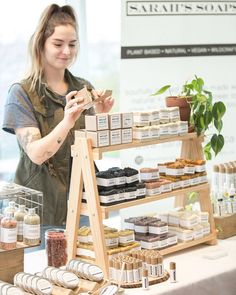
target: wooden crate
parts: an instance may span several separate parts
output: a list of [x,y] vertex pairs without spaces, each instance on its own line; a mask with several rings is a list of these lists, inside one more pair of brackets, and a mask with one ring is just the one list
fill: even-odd
[[20,248],[21,249],[17,249],[9,251],[4,251],[0,252],[0,280],[10,283],[13,283],[13,279],[15,274],[18,272],[22,272],[24,269],[24,249]]
[[230,237],[236,235],[236,214],[231,214],[233,215],[214,217],[214,218],[217,231],[217,238],[220,239],[225,239]]

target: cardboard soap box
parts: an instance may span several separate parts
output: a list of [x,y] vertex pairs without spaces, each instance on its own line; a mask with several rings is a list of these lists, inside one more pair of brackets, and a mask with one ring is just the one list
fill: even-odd
[[217,231],[217,238],[220,239],[225,239],[230,237],[236,235],[236,213],[226,216],[214,216],[215,223]]

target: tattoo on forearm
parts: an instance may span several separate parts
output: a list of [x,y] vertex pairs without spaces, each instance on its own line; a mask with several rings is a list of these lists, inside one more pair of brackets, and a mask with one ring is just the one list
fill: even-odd
[[34,133],[36,134],[30,133],[28,130],[26,133],[22,135],[18,135],[17,137],[19,141],[20,145],[21,145],[25,152],[27,152],[27,147],[28,143],[34,142],[35,141],[41,138],[41,137],[40,133]]
[[57,143],[60,144],[61,144],[62,140],[60,136],[57,140]]

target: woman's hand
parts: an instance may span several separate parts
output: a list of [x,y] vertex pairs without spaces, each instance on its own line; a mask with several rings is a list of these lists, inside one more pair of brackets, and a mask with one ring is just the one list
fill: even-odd
[[66,95],[66,105],[64,109],[64,120],[69,128],[72,129],[75,123],[81,115],[82,111],[83,113],[83,109],[82,107],[84,104],[84,98],[81,96],[77,94],[80,92],[76,91],[72,91]]
[[[94,108],[96,113],[108,113],[112,108],[114,104],[114,98],[111,96],[107,96],[105,99],[100,102],[96,103]],[[104,95],[105,94],[105,90],[100,91],[98,90],[92,90],[94,97],[97,98]]]

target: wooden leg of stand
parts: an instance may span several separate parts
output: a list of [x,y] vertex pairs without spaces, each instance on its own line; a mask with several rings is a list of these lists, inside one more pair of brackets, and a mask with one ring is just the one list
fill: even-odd
[[186,203],[186,195],[184,194],[180,195],[179,195],[175,197],[175,205],[173,206],[178,207],[185,207]]
[[105,279],[109,278],[108,277],[108,259],[105,241],[103,225],[102,220],[102,214],[100,206],[100,202],[98,192],[96,179],[91,144],[89,140],[82,138],[80,140],[81,162],[82,160],[83,169],[82,171],[85,189],[87,201],[87,205],[89,214],[90,225],[92,233],[94,250],[95,252],[96,262],[103,270]]
[[210,191],[209,184],[206,189],[199,192],[199,199],[201,210],[201,211],[210,213],[209,214],[209,220],[211,231],[211,232],[214,236],[214,238],[210,241],[209,241],[205,243],[211,245],[215,245],[217,244],[217,240],[215,224],[212,209],[210,195]]
[[204,156],[202,146],[203,138],[201,137],[197,137],[199,138],[196,138],[185,140],[182,141],[181,154],[181,158],[196,160],[204,159]]
[[81,161],[79,156],[77,152],[78,150],[78,142],[76,138],[75,143],[75,154],[73,158],[71,177],[69,197],[68,206],[67,219],[66,224],[67,244],[68,254],[68,260],[75,258],[77,249],[78,230],[80,217],[82,197],[83,182],[82,177],[82,170]]

